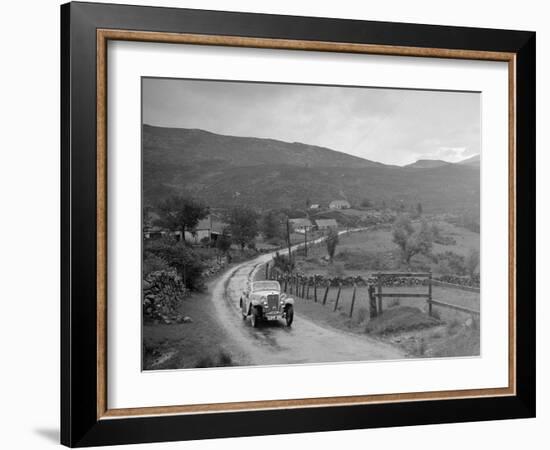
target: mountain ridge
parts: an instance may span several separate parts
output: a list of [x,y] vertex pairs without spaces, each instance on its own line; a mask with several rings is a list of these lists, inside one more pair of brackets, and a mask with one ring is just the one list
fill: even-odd
[[187,195],[199,198],[212,207],[226,208],[238,204],[245,204],[261,210],[266,209],[302,207],[306,202],[326,204],[345,195],[350,202],[358,204],[365,198],[397,206],[402,203],[413,205],[422,202],[425,211],[443,211],[470,208],[479,204],[479,172],[468,166],[448,163],[437,167],[414,170],[405,167],[386,165],[322,147],[260,138],[233,137],[200,130],[166,128],[143,125],[143,182],[144,204],[153,205],[161,199],[172,194]]

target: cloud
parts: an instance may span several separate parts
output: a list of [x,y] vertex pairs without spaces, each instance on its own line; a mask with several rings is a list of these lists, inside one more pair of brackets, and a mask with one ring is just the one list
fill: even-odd
[[198,128],[222,134],[261,137],[318,145],[381,162],[402,165],[421,159],[440,159],[455,161],[480,152],[480,94],[466,93],[367,88],[189,80],[148,79],[143,80],[143,122],[155,125],[173,127]]

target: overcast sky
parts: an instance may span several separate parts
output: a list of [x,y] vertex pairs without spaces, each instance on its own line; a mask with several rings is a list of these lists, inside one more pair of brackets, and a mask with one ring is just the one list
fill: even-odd
[[196,128],[227,135],[261,137],[317,145],[388,164],[404,165],[420,159],[440,159],[455,162],[480,152],[480,94],[468,93],[292,85],[259,83],[159,79],[145,78],[143,82],[143,120],[146,124],[169,127]]

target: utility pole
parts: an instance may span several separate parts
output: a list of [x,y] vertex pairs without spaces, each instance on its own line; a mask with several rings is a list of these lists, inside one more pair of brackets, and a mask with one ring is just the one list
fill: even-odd
[[304,236],[304,244],[305,256],[307,259],[308,253],[307,255],[308,249],[308,243],[307,239],[308,227],[307,224],[304,228],[305,231]]
[[286,225],[287,235],[288,254],[289,262],[289,267],[291,267],[291,263],[292,259],[291,250],[290,231],[290,227],[289,218],[287,217]]

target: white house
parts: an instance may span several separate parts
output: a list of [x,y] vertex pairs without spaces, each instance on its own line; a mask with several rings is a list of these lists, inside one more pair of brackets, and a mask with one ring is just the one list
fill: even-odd
[[291,223],[293,230],[297,233],[299,233],[304,234],[308,228],[310,230],[313,225],[309,219],[305,218],[297,218],[293,219],[289,219],[290,225]]
[[338,225],[335,219],[317,219],[316,222],[317,228],[320,230],[337,229]]
[[[209,242],[215,241],[222,232],[225,225],[220,222],[213,221],[212,216],[209,216],[199,221],[194,229],[185,231],[185,241],[194,244],[202,244],[203,239],[207,238]],[[146,240],[152,240],[170,236],[174,238],[177,242],[182,240],[182,231],[175,231],[157,226],[145,226],[143,230],[143,235]]]
[[330,201],[329,208],[332,209],[348,209],[351,207],[350,203],[346,200],[335,200],[331,202]]
[[199,244],[206,238],[210,241],[216,239],[218,235],[220,235],[222,231],[223,225],[219,223],[214,222],[211,215],[199,221],[194,230],[189,231],[185,230],[185,241],[194,244]]

